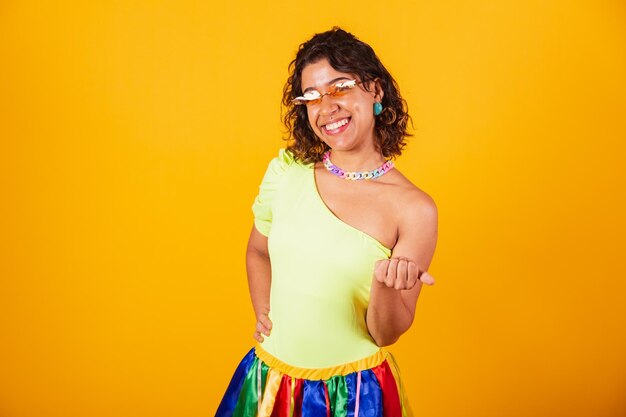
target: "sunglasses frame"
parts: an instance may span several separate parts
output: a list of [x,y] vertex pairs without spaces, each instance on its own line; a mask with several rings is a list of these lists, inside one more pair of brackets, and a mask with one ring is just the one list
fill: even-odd
[[[294,105],[311,105],[320,103],[323,97],[327,95],[334,97],[338,97],[342,96],[350,90],[357,86],[361,84],[366,81],[358,81],[354,79],[336,82],[329,87],[329,91],[322,93],[316,90],[311,91],[306,93],[302,96],[297,97],[291,100]],[[315,95],[311,99],[306,96],[310,94]]]

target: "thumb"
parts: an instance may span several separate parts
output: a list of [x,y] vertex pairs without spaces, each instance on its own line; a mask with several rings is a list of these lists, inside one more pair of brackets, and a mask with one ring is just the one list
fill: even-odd
[[434,285],[435,281],[434,279],[428,272],[424,271],[420,276],[420,278],[419,278],[422,283],[429,285]]

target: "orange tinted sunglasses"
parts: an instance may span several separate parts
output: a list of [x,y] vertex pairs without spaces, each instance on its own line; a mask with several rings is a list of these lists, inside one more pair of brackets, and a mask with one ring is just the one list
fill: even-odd
[[358,82],[353,79],[338,82],[330,86],[328,91],[324,93],[320,93],[319,91],[313,90],[307,92],[303,95],[292,100],[293,105],[311,105],[320,103],[323,97],[326,95],[333,97],[339,97],[344,95],[351,89],[364,82],[362,81]]

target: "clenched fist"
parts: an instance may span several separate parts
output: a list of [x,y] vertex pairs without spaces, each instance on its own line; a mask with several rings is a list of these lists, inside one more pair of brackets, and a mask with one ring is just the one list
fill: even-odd
[[376,280],[390,288],[394,288],[398,290],[408,290],[414,287],[419,280],[424,284],[433,285],[435,281],[433,277],[425,271],[420,271],[416,263],[405,257],[398,257],[394,258],[380,260],[375,263],[374,276]]

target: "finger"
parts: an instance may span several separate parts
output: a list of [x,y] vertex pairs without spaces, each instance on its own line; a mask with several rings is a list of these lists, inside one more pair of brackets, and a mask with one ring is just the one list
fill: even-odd
[[425,284],[430,285],[434,285],[435,281],[433,277],[425,271],[421,274],[420,278],[420,282],[421,281]]
[[384,259],[376,262],[374,274],[377,281],[383,283],[386,277],[389,263],[389,259]]
[[253,336],[255,340],[260,341],[258,342],[263,342],[264,340],[260,333],[258,332],[254,332]]
[[398,290],[407,289],[408,279],[408,263],[406,259],[400,259],[397,265],[397,269],[396,280],[394,288]]
[[408,265],[408,271],[409,281],[413,281],[413,285],[415,285],[415,283],[418,279],[419,275],[419,268],[418,268],[416,263],[411,261]]
[[260,322],[257,322],[256,327],[257,332],[262,333],[268,336],[270,335],[270,329],[269,329]]
[[416,284],[419,281],[416,275],[414,276],[409,275],[407,282],[407,290],[410,289],[412,289]]
[[396,258],[392,258],[389,262],[389,264],[384,282],[387,287],[393,288],[396,280],[397,269],[398,259]]
[[259,316],[258,321],[262,323],[267,329],[271,329],[272,327],[272,323],[268,316],[264,314]]

